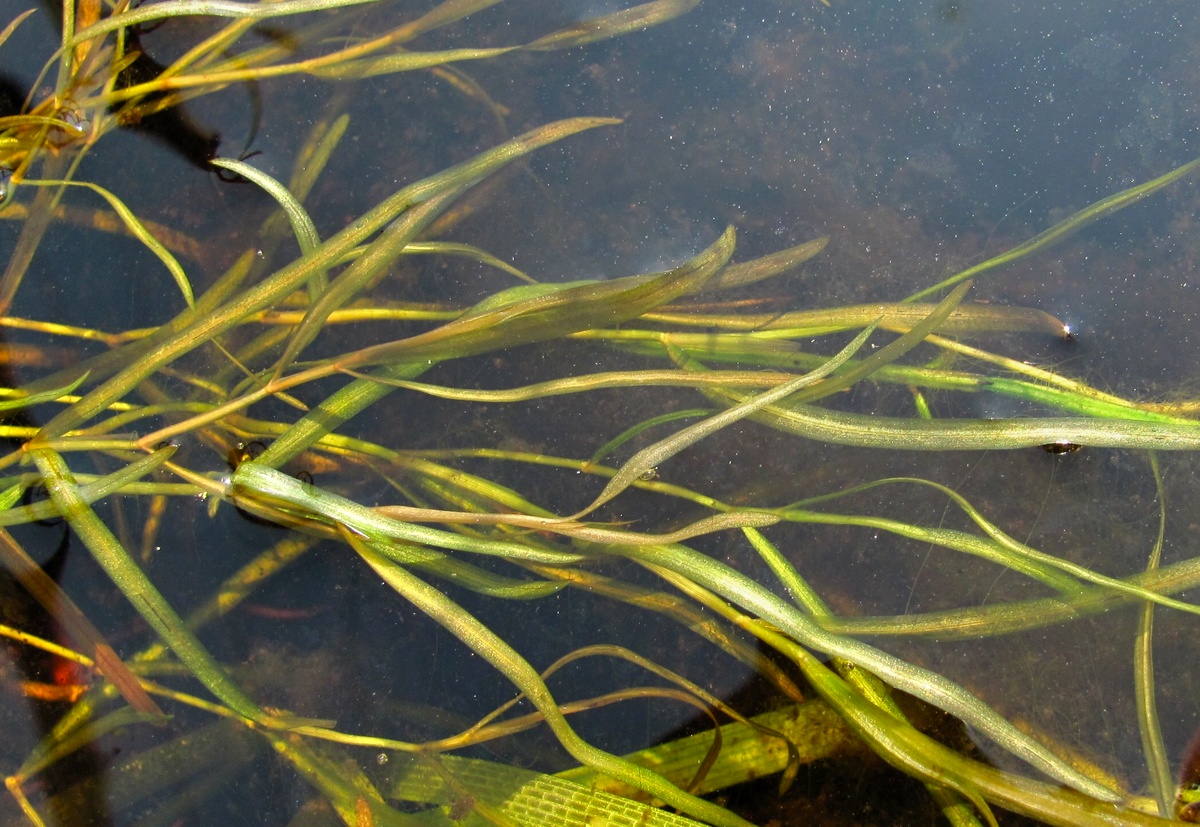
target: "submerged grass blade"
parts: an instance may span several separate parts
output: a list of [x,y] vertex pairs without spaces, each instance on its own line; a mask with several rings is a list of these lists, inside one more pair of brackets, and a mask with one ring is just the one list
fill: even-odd
[[280,204],[291,225],[302,255],[307,255],[313,252],[320,243],[320,239],[314,223],[304,208],[282,183],[247,163],[235,159],[225,158],[215,158],[210,162],[215,166],[229,170],[259,186]]
[[[370,379],[356,379],[314,407],[277,438],[257,460],[260,464],[274,468],[280,467],[356,415],[388,395],[394,388],[384,382],[377,382]],[[420,375],[431,366],[423,363],[381,367],[376,373],[385,380],[412,380]]]
[[719,561],[679,545],[651,548],[609,547],[615,552],[640,562],[665,568],[719,595],[745,611],[773,624],[801,645],[850,661],[872,672],[891,685],[930,703],[971,725],[1003,748],[1059,781],[1102,801],[1114,801],[1119,798],[1115,792],[1076,770],[1038,742],[1017,728],[965,689],[941,675],[906,662],[855,639],[829,633],[813,620],[753,580]]
[[[820,622],[830,631],[840,634],[867,636],[916,635],[945,640],[959,640],[1010,634],[1079,620],[1083,617],[1143,601],[1128,591],[1098,586],[1088,588],[1076,595],[1059,595],[1052,598],[1020,601],[961,609],[886,617],[840,617],[824,619]],[[1125,579],[1129,584],[1161,594],[1177,593],[1200,586],[1200,558],[1190,558],[1175,564],[1143,572]]]
[[[546,775],[512,765],[451,755],[421,756],[400,754],[388,761],[391,780],[388,790],[389,797],[407,801],[438,804],[450,808],[469,800],[489,823],[514,827],[531,824],[529,814],[536,813],[536,827],[579,827],[585,825],[612,827],[701,827],[699,822],[632,799],[640,791],[627,787],[631,795],[623,797],[595,788],[594,783],[570,781],[560,775]],[[493,812],[480,812],[479,803],[485,804]]]
[[[778,429],[814,440],[861,447],[927,451],[984,450],[1008,450],[1058,444],[1072,444],[1086,447],[1192,451],[1200,449],[1200,422],[1185,424],[1180,420],[1161,422],[1130,419],[1065,417],[994,420],[900,418],[849,413],[813,406],[792,404],[789,408],[770,407],[756,414],[755,418]],[[743,402],[745,395],[725,392],[724,397],[735,402]]]
[[114,194],[103,187],[89,182],[71,181],[48,181],[27,179],[23,183],[30,185],[54,188],[66,186],[81,187],[91,190],[104,198],[121,219],[128,231],[158,258],[170,273],[189,308],[194,307],[194,293],[186,274],[176,258],[160,241],[151,234],[133,212]]
[[628,428],[607,442],[594,452],[588,460],[589,464],[598,464],[623,445],[644,432],[661,424],[687,419],[693,419],[709,415],[713,412],[707,409],[693,409],[672,412],[649,418]]
[[744,418],[765,407],[816,383],[828,376],[848,361],[865,343],[876,328],[872,325],[857,336],[837,354],[819,368],[697,423],[693,424],[638,452],[622,466],[592,503],[569,519],[576,520],[610,501],[651,470],[688,447],[726,426]]
[[70,48],[116,30],[172,17],[207,16],[234,18],[264,19],[341,8],[375,2],[379,0],[282,0],[276,3],[240,2],[233,0],[164,0],[147,6],[137,6],[105,18],[76,33],[63,45]]
[[652,0],[633,7],[584,21],[544,36],[527,45],[526,49],[536,51],[571,48],[645,29],[675,18],[698,6],[699,0]]
[[[752,260],[728,265],[705,286],[704,292],[720,291],[749,285],[792,269],[814,257],[827,247],[829,237],[821,237],[811,241]],[[871,319],[867,319],[864,325],[870,323]]]
[[[351,80],[442,66],[449,63],[496,58],[516,51],[519,47],[510,47],[452,49],[433,51],[407,51],[381,57],[351,61],[333,58],[325,58],[305,63],[272,67],[272,74],[283,74],[300,71],[323,78]],[[211,77],[204,80],[209,83],[214,82]]]
[[[0,281],[0,316],[7,315],[36,251],[49,228],[64,188],[38,188],[15,244],[11,250]],[[41,173],[52,179],[60,179],[72,168],[66,155],[51,155],[45,162]],[[8,181],[8,193],[10,197],[17,182],[22,179],[34,156],[31,152]]]
[[320,791],[345,825],[380,827],[437,827],[445,822],[420,817],[414,814],[402,812],[388,805],[370,780],[348,756],[331,756],[314,744],[275,733],[267,733],[268,739],[277,752],[286,758],[302,777]]
[[[1135,698],[1139,728],[1151,789],[1158,804],[1159,815],[1167,818],[1172,815],[1174,785],[1157,711],[1153,651],[1154,606],[1148,603],[1141,607],[1138,630],[1134,647],[1134,664]],[[1146,567],[1150,573],[1159,567],[1165,537],[1167,513],[1165,492],[1157,457],[1151,452],[1150,463],[1155,481],[1159,508],[1159,521],[1158,532]]]
[[326,270],[352,249],[391,221],[400,213],[466,181],[477,182],[514,160],[534,150],[582,131],[618,122],[607,118],[579,118],[556,122],[534,129],[458,165],[402,189],[324,242],[312,255],[298,259],[221,307],[198,317],[187,317],[188,323],[154,349],[89,393],[80,401],[48,422],[42,432],[45,437],[58,436],[86,421],[123,396],[160,368],[238,324],[246,317],[274,304],[308,282],[314,273]]
[[378,361],[395,360],[397,364],[384,366],[378,370],[382,383],[359,378],[317,406],[286,431],[258,460],[275,468],[306,449],[318,439],[394,390],[386,382],[415,379],[437,359],[449,358],[551,338],[599,324],[612,324],[634,317],[690,291],[701,289],[731,256],[735,237],[731,227],[713,246],[684,266],[658,276],[634,276],[603,284],[586,284],[562,289],[466,316],[423,334],[359,351],[334,363],[338,369],[349,369]]
[[43,475],[52,500],[67,521],[114,583],[146,621],[170,647],[202,684],[231,709],[243,717],[260,723],[271,724],[269,717],[230,679],[154,586],[118,541],[81,496],[67,465],[57,453],[46,448],[30,448],[29,452]]
[[2,46],[9,38],[21,23],[37,10],[32,8],[19,14],[0,31],[0,46]]
[[318,335],[329,315],[349,301],[370,282],[374,280],[401,255],[405,246],[471,184],[462,182],[408,210],[393,221],[373,243],[342,273],[333,281],[311,305],[300,325],[296,328],[275,369],[273,378],[277,378]]
[[485,300],[456,320],[417,336],[360,350],[334,361],[339,370],[386,362],[455,358],[560,337],[588,328],[619,323],[640,316],[654,307],[699,290],[725,265],[734,250],[735,232],[730,226],[714,244],[686,264],[663,274],[626,277],[605,282],[590,282],[571,285],[529,285],[514,288]]
[[[800,575],[779,550],[760,532],[751,527],[742,530],[747,539],[791,595],[796,604],[815,617],[827,616],[831,613],[824,601]],[[906,725],[910,722],[884,684],[873,675],[851,663],[838,658],[832,658],[832,664],[837,673],[865,699]],[[955,827],[973,827],[979,823],[964,799],[947,787],[926,780],[927,789],[938,803],[948,821]],[[991,822],[993,818],[985,803],[981,809],[979,800],[972,799],[976,808],[985,813]]]
[[604,752],[589,744],[577,735],[560,712],[557,703],[534,668],[494,632],[440,592],[372,550],[366,542],[347,532],[346,539],[381,578],[416,607],[441,625],[499,671],[518,688],[541,713],[563,747],[579,762],[643,790],[694,817],[722,827],[750,827],[749,823],[721,807],[684,792],[656,773]]
[[[895,478],[852,488],[842,494],[865,490],[890,482],[906,482],[929,486],[947,495],[984,531],[991,543],[982,546],[975,543],[971,535],[949,529],[917,526],[885,518],[806,511],[791,507],[778,510],[781,516],[801,522],[818,522],[839,525],[857,525],[881,529],[924,542],[951,548],[980,556],[1044,583],[1067,597],[1078,597],[1083,591],[1082,583],[1088,583],[1191,614],[1200,614],[1200,606],[1171,598],[1121,579],[1105,576],[1086,567],[1033,548],[1012,538],[986,519],[957,492],[932,481],[915,478]],[[816,498],[823,501],[832,497]]]
[[[836,675],[800,646],[785,649],[793,660],[802,666],[805,676],[825,699],[833,705],[856,732],[867,741],[878,755],[898,769],[921,780],[931,787],[948,789],[970,802],[992,827],[998,827],[996,820],[977,785],[960,768],[962,757],[915,729],[907,722],[869,702],[851,688],[844,679]],[[958,815],[953,802],[948,802],[952,808],[950,812]]]
[[[797,766],[832,757],[853,745],[853,736],[840,717],[823,701],[815,699],[792,704],[746,719],[738,719],[719,728],[721,749],[716,761],[694,791],[706,794],[787,771],[790,764]],[[701,732],[662,743],[625,756],[629,760],[651,767],[683,787],[694,777],[696,768],[713,744],[713,732]],[[628,796],[637,796],[637,790],[599,775],[586,766],[560,772],[556,776],[591,788]]]
[[966,282],[955,289],[930,313],[895,340],[860,362],[845,369],[816,387],[797,395],[797,401],[809,402],[826,397],[845,389],[870,376],[879,369],[895,361],[916,347],[940,326],[958,306],[971,286],[971,282]]
[[[655,314],[653,320],[691,327],[715,328],[731,331],[751,331],[758,339],[777,338],[795,339],[860,328],[877,320],[880,327],[887,330],[906,331],[934,311],[933,304],[869,304],[787,312],[782,314],[753,314],[719,315],[678,312]],[[1028,308],[997,305],[967,304],[956,308],[938,328],[942,333],[955,335],[995,332],[1020,333],[1042,333],[1061,338],[1068,329],[1062,321],[1044,311]]]
[[303,515],[323,522],[327,525],[342,525],[365,536],[394,540],[426,546],[554,564],[571,563],[583,559],[579,554],[539,549],[517,542],[481,539],[430,528],[390,518],[364,506],[288,476],[256,460],[241,463],[231,477],[230,489],[235,501],[242,495],[261,502],[278,503]]
[[[115,472],[78,488],[77,493],[83,502],[90,503],[111,495],[127,485],[147,475],[169,460],[175,449],[171,446],[166,446],[119,469]],[[42,520],[53,519],[62,515],[55,503],[51,500],[34,503],[26,506],[14,506],[0,511],[0,526],[20,525]]]
[[1180,166],[1161,176],[1102,199],[1075,213],[1066,219],[1000,255],[983,262],[910,296],[906,301],[915,301],[938,292],[987,270],[1004,265],[1056,243],[1095,221],[1145,198],[1181,178],[1200,168],[1200,158]]
[[21,782],[44,770],[59,760],[93,743],[102,736],[122,728],[141,724],[162,722],[161,712],[148,714],[129,707],[122,707],[96,720],[84,724],[74,729],[63,738],[52,733],[42,740],[26,758],[22,765],[12,776]]
[[[949,806],[944,811],[956,827],[977,823],[964,802],[946,798],[957,791],[995,826],[994,818],[973,781],[968,777],[973,763],[944,747],[913,728],[902,716],[894,716],[854,690],[803,647],[766,624],[748,617],[727,603],[725,599],[672,570],[642,562],[650,569],[705,606],[756,637],[764,644],[790,660],[799,667],[810,685],[871,748],[893,766],[939,790],[939,800],[945,799]],[[854,674],[861,672],[859,665],[847,666]]]
[[89,374],[85,372],[82,376],[69,384],[62,387],[15,398],[7,400],[0,401],[0,411],[8,411],[56,400],[63,396],[70,394],[86,381]]
[[403,251],[405,255],[437,255],[462,257],[500,270],[523,282],[536,283],[530,276],[512,265],[481,249],[472,245],[440,241],[415,241],[406,245]]

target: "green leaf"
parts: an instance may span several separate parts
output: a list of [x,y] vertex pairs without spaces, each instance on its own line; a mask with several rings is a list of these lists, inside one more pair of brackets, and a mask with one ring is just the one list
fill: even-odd
[[131,210],[114,194],[103,187],[89,182],[52,180],[27,180],[23,184],[48,187],[69,186],[88,188],[103,197],[118,215],[131,234],[160,259],[175,281],[189,308],[194,308],[194,294],[189,281],[181,265],[169,250],[151,234]]
[[16,398],[0,401],[0,411],[14,410],[46,402],[50,402],[73,392],[87,379],[88,373],[85,373],[76,380],[65,386]]

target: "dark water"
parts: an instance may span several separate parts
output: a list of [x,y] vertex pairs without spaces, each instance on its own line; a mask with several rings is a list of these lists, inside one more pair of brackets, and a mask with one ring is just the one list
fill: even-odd
[[[711,244],[728,224],[737,227],[739,261],[826,234],[831,242],[820,258],[758,291],[780,310],[897,299],[1012,246],[1104,196],[1167,172],[1197,155],[1200,19],[1191,3],[993,3],[947,0],[897,3],[710,2],[666,26],[565,52],[524,54],[458,66],[509,113],[501,124],[485,106],[429,72],[366,80],[335,104],[351,114],[350,131],[308,203],[324,237],[400,187],[540,122],[578,115],[620,116],[624,122],[542,150],[479,198],[446,237],[478,245],[543,282],[612,277],[671,267]],[[511,687],[331,544],[304,557],[256,595],[252,605],[204,636],[220,661],[241,665],[258,698],[353,730],[419,739],[467,725],[511,696]],[[745,423],[702,443],[659,470],[665,479],[733,500],[775,506],[884,476],[922,476],[955,488],[1018,540],[1115,576],[1143,569],[1158,530],[1159,504],[1146,456],[1098,449],[1054,457],[1039,450],[930,456],[819,446]],[[980,344],[1139,400],[1195,393],[1196,185],[1187,179],[1036,256],[978,279],[972,299],[1046,309],[1080,332],[1075,344],[999,335]],[[877,642],[966,684],[1004,712],[1113,773],[1134,792],[1146,785],[1133,709],[1134,612],[1128,609],[1060,627],[980,642]],[[868,530],[797,526],[770,533],[840,615],[900,614],[996,602],[1041,593],[998,567]],[[704,404],[682,394],[647,392],[557,398],[506,407],[399,399],[346,431],[415,450],[483,445],[584,459],[626,426],[666,409]],[[247,245],[274,204],[253,186],[223,183],[180,158],[177,145],[126,130],[103,142],[77,176],[117,190],[139,215],[188,232],[204,249],[187,267],[205,286]],[[164,322],[183,305],[160,266],[132,242],[62,223],[49,234],[11,315],[119,330]],[[538,666],[587,643],[623,643],[729,698],[745,689],[747,671],[666,622],[573,591],[518,606],[455,593],[466,608],[497,626]],[[310,77],[232,89],[187,104],[198,134],[220,134],[220,149],[285,180],[304,134],[332,105],[336,85]],[[174,603],[190,608],[276,534],[223,507],[210,519],[202,502],[178,502],[150,574]],[[178,823],[285,824],[311,793],[289,770],[246,746],[245,765],[224,793]],[[1197,725],[1192,617],[1157,611],[1159,712],[1175,772]],[[442,365],[430,381],[496,387],[631,364],[599,348],[558,346]],[[490,9],[420,42],[424,48],[522,42],[597,10],[587,4],[547,3]],[[463,305],[511,284],[511,278],[451,259],[404,261],[386,283],[396,298]],[[145,645],[148,633],[78,546],[69,548],[60,581],[125,654]],[[692,718],[691,708],[650,700],[579,718],[581,733],[617,753],[658,741]],[[794,805],[767,797],[746,803],[754,819],[792,818],[823,797],[829,823],[862,823],[880,816],[869,790],[829,786],[844,777],[818,769],[797,789]],[[1163,459],[1167,509],[1165,564],[1195,556],[1197,463],[1187,455]],[[570,475],[480,462],[463,467],[489,475],[561,514],[577,509],[599,490]],[[928,525],[966,526],[938,494],[890,486],[833,506]],[[27,90],[57,37],[43,9],[0,53],[0,75]],[[605,662],[577,667],[551,686],[566,699],[648,680],[633,667]],[[629,494],[604,515],[651,529],[687,518],[651,496]],[[556,768],[570,763],[543,732],[495,749],[510,762]],[[370,504],[397,499],[379,478],[317,473],[319,482]],[[1003,399],[930,396],[937,414],[977,416],[1019,415]],[[6,717],[5,772],[19,764],[36,738],[36,725],[15,706]],[[144,49],[164,62],[200,34],[181,22],[144,35]],[[769,576],[736,538],[715,537],[696,545],[763,579]],[[47,559],[62,543],[62,527],[30,526],[18,538]],[[382,30],[411,13],[405,4],[363,10],[355,31]],[[146,505],[129,497],[104,514],[134,539]],[[884,392],[853,397],[879,413],[909,414],[912,402]],[[136,733],[102,742],[102,764],[154,740]],[[185,445],[190,465],[220,472],[225,459],[210,445]],[[930,814],[919,802],[886,823],[926,823]],[[615,564],[604,571],[651,585],[649,576]],[[19,225],[4,222],[0,250],[11,246]],[[47,344],[47,338],[13,332],[8,341]],[[102,349],[72,342],[71,359]],[[2,0],[3,23],[24,6]],[[137,823],[138,812],[92,823]],[[210,721],[181,712],[180,728]],[[181,393],[187,377],[171,376],[167,389]],[[22,380],[40,375],[37,366],[17,366]],[[255,415],[291,416],[279,407]]]

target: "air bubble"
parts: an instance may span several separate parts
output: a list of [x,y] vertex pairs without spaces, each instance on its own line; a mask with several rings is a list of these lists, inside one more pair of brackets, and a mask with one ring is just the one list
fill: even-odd
[[13,174],[12,170],[4,167],[0,167],[0,207],[6,206],[11,197],[12,193],[15,188],[12,183],[12,178]]

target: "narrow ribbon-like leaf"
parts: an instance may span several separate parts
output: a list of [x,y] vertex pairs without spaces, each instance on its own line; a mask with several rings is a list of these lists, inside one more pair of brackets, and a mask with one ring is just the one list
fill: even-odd
[[74,186],[87,188],[103,197],[118,215],[129,231],[162,262],[174,279],[189,308],[194,307],[194,297],[191,285],[181,265],[171,252],[151,234],[137,217],[115,194],[100,186],[89,182],[71,181],[46,181],[25,179],[24,184],[53,187],[64,186]]
[[1094,203],[1011,249],[946,279],[909,297],[906,301],[916,301],[985,271],[1011,262],[1061,241],[1073,233],[1095,221],[1145,198],[1181,178],[1200,168],[1200,158],[1180,166],[1164,175],[1109,196]]
[[439,530],[394,519],[352,501],[296,479],[256,461],[247,461],[240,464],[231,478],[231,492],[236,498],[240,496],[268,503],[274,502],[329,525],[342,524],[365,536],[380,539],[384,538],[438,548],[500,556],[553,564],[577,562],[582,555],[546,550],[515,542],[481,539]]
[[8,24],[0,33],[0,47],[5,43],[20,24],[36,11],[31,8],[21,13]]
[[[92,391],[79,402],[57,416],[42,429],[43,438],[60,435],[95,415],[163,366],[207,342],[240,322],[247,316],[273,304],[308,282],[314,272],[328,269],[348,252],[392,220],[403,210],[427,200],[465,180],[475,183],[512,161],[536,149],[588,129],[618,122],[610,118],[577,118],[552,123],[529,131],[447,170],[403,188],[324,242],[311,256],[300,258],[224,305],[208,313],[186,318],[186,324],[173,331],[175,335]],[[286,4],[269,5],[273,9]]]
[[242,161],[228,158],[215,158],[210,162],[215,166],[229,170],[256,184],[274,198],[282,207],[290,222],[302,254],[308,255],[319,245],[320,241],[315,225],[304,208],[282,183],[258,169]]
[[663,274],[631,276],[607,282],[588,282],[569,285],[526,285],[489,298],[456,320],[417,336],[360,350],[335,361],[338,368],[353,368],[389,361],[452,358],[554,338],[587,328],[615,324],[638,316],[659,305],[702,288],[728,260],[734,248],[735,232],[730,226],[712,246],[681,267]]
[[0,411],[12,410],[46,402],[50,402],[71,393],[81,385],[89,377],[86,372],[77,379],[63,387],[6,400],[0,401]]
[[31,448],[29,452],[43,475],[52,500],[97,561],[134,607],[197,678],[217,697],[237,713],[248,719],[271,725],[270,719],[225,673],[129,555],[80,494],[67,465],[57,453],[47,448]]
[[645,29],[672,19],[686,13],[697,6],[700,0],[654,0],[642,4],[581,22],[539,38],[525,47],[530,50],[543,51],[555,49],[565,49],[598,41]]
[[872,325],[862,332],[837,354],[817,369],[717,414],[685,428],[637,453],[622,466],[592,503],[569,519],[576,519],[595,510],[615,497],[662,462],[720,429],[823,379],[848,361],[865,343],[876,328]]
[[645,791],[695,817],[723,827],[749,827],[749,823],[721,807],[688,794],[655,773],[598,749],[580,738],[567,722],[541,678],[531,665],[490,629],[440,592],[401,567],[376,553],[362,539],[347,530],[345,538],[380,577],[421,611],[436,621],[499,671],[521,691],[545,718],[546,722],[565,749],[578,761]]
[[963,720],[1007,750],[1056,779],[1099,800],[1114,801],[1119,798],[1115,792],[1072,767],[963,688],[944,676],[914,665],[857,640],[828,632],[811,618],[755,581],[720,561],[681,545],[648,548],[611,546],[616,552],[642,563],[665,568],[722,597],[743,610],[772,624],[800,644],[852,662],[872,672],[889,684],[924,700]]

